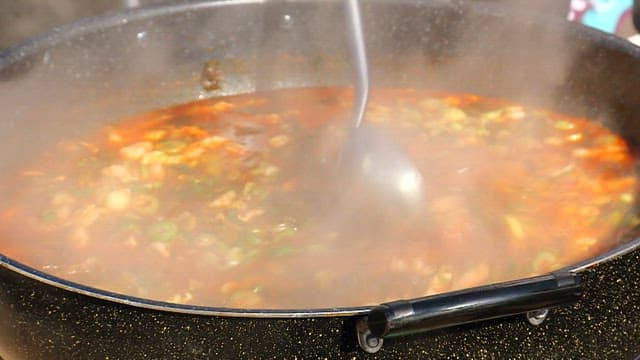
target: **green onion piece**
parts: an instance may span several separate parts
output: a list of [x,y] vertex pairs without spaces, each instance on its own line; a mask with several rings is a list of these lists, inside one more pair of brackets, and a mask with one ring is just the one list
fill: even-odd
[[54,210],[47,210],[49,211],[45,211],[40,214],[40,218],[42,222],[48,225],[51,225],[57,222],[58,218]]
[[255,230],[253,230],[246,235],[245,238],[246,243],[250,244],[251,245],[258,245],[262,243],[263,241],[261,237],[259,235],[259,231]]
[[640,226],[640,217],[639,217],[636,215],[629,217],[623,219],[625,224],[624,225],[629,227],[631,228],[635,228],[639,226]]
[[158,199],[154,196],[146,194],[141,194],[134,197],[133,202],[133,210],[143,215],[151,215],[156,213],[159,208],[159,203]]
[[139,162],[143,165],[158,164],[165,164],[168,157],[164,152],[154,150],[154,151],[149,152],[144,154]]
[[148,234],[153,241],[162,242],[170,242],[174,240],[178,236],[179,232],[178,226],[174,222],[170,221],[160,221],[151,225],[148,229]]
[[243,189],[243,194],[246,195],[251,195],[255,189],[256,187],[256,183],[251,181],[249,181],[245,183]]
[[298,229],[293,222],[285,222],[284,223],[278,224],[278,226],[273,229],[274,231],[274,240],[277,241],[290,238],[294,236],[297,233]]
[[537,272],[543,270],[548,270],[548,266],[555,264],[557,260],[557,256],[554,252],[547,250],[543,250],[534,258],[533,263],[533,269]]
[[86,198],[92,196],[94,193],[94,189],[86,187],[82,187],[77,189],[76,189],[73,191],[72,192],[73,195],[79,198]]
[[613,226],[617,226],[621,224],[624,218],[624,215],[622,211],[617,210],[613,212],[608,216],[607,221],[608,224]]
[[261,251],[259,249],[255,248],[248,250],[244,255],[242,259],[243,261],[241,262],[245,263],[253,261],[261,254]]
[[158,143],[155,148],[160,151],[167,153],[172,153],[174,154],[179,152],[186,147],[187,144],[184,141],[173,139],[169,140],[168,140]]
[[135,217],[128,217],[122,222],[122,226],[124,230],[131,232],[138,233],[140,232],[140,221]]
[[270,178],[277,177],[280,171],[278,167],[267,162],[261,162],[256,168],[252,170],[252,174],[255,176],[260,177]]
[[554,125],[557,129],[562,130],[570,130],[574,128],[575,126],[574,124],[568,121],[564,120],[557,120]]
[[459,122],[453,122],[449,124],[449,126],[450,130],[455,131],[461,131],[464,129],[464,125]]
[[284,257],[292,255],[295,251],[292,246],[282,245],[284,246],[279,246],[272,249],[272,255],[275,257]]
[[212,195],[217,188],[218,178],[214,177],[208,177],[203,179],[194,178],[190,184],[190,191],[192,195],[207,196]]
[[256,199],[261,200],[265,199],[270,193],[270,188],[266,186],[260,186],[254,182],[250,181],[244,184],[243,193],[245,196],[249,196]]
[[237,225],[242,225],[246,224],[238,217],[238,211],[234,209],[228,209],[226,212],[226,216],[228,220]]
[[489,136],[491,134],[489,130],[485,127],[481,127],[476,130],[476,134],[483,137],[485,136]]
[[191,175],[193,173],[193,169],[192,166],[184,164],[180,164],[175,167],[175,168],[177,171],[183,174]]

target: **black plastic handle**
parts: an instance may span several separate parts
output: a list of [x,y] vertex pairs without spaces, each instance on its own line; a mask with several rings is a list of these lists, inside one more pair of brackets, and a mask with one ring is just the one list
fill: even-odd
[[378,338],[389,337],[418,332],[523,313],[576,303],[581,295],[582,282],[578,274],[563,272],[514,281],[410,300],[396,301],[379,305],[371,310],[366,320],[366,324],[371,334]]

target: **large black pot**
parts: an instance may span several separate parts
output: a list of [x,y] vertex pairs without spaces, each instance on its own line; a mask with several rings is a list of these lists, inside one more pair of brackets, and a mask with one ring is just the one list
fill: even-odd
[[[640,351],[640,282],[638,238],[631,232],[606,254],[541,277],[439,296],[369,308],[280,311],[252,311],[174,305],[113,294],[72,283],[41,273],[0,254],[0,356],[8,359],[131,358],[452,358],[630,358]],[[9,173],[26,157],[65,136],[94,129],[123,116],[200,97],[296,86],[348,84],[348,58],[339,2],[203,2],[137,10],[72,25],[0,54],[0,89],[1,173]],[[640,51],[620,39],[570,24],[552,22],[495,5],[456,1],[380,1],[367,2],[364,7],[374,86],[411,86],[500,96],[599,120],[625,136],[633,146],[640,144],[640,81]],[[199,77],[204,63],[216,58],[224,75],[224,87],[213,94],[201,90]],[[535,328],[547,308],[572,304],[555,310],[547,320]],[[528,317],[510,317],[463,325],[458,324],[528,312]],[[400,337],[394,336],[445,327],[429,333]],[[386,345],[378,350],[382,336]]]

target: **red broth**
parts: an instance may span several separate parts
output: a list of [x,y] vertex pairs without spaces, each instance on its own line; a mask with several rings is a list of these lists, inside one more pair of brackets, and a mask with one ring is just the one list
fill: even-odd
[[77,283],[132,296],[177,303],[238,308],[312,308],[368,305],[395,299],[415,297],[544,273],[588,258],[612,246],[634,199],[634,160],[625,141],[599,123],[468,94],[437,94],[408,89],[375,90],[366,116],[401,146],[423,174],[428,189],[421,217],[394,224],[350,222],[349,213],[317,193],[329,175],[349,127],[352,94],[342,87],[285,90],[204,100],[136,116],[107,126],[100,133],[61,142],[15,176],[20,186],[0,209],[0,252],[43,271]]

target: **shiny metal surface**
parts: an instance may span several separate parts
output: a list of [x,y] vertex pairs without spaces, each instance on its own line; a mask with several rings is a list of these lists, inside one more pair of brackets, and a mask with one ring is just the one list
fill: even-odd
[[549,314],[549,310],[547,309],[542,309],[538,310],[532,311],[526,313],[525,315],[527,320],[531,325],[538,326],[542,324],[546,319]]
[[[375,125],[364,124],[370,89],[369,68],[359,0],[344,0],[345,14],[355,82],[352,128],[343,147],[337,178],[351,179],[351,186],[356,189],[349,188],[338,196],[349,197],[349,203],[361,204],[362,208],[373,207],[381,219],[397,219],[417,216],[424,201],[423,177],[405,153],[389,139],[387,134],[377,129]],[[360,195],[365,198],[359,200]]]
[[344,0],[346,21],[353,62],[355,83],[354,104],[352,123],[353,128],[358,128],[361,124],[365,115],[367,105],[369,96],[369,72],[365,41],[364,38],[362,20],[359,0]]

